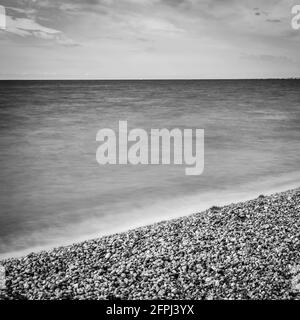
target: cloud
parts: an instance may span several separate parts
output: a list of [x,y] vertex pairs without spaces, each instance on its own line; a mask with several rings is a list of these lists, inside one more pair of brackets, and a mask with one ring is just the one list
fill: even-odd
[[61,31],[43,26],[35,21],[27,18],[12,18],[11,16],[7,16],[6,20],[7,24],[6,31],[13,34],[23,37],[33,36],[34,37],[45,40],[54,40],[58,43],[62,45],[68,46],[72,46],[76,45],[73,41],[64,35]]
[[[98,0],[90,0],[86,1],[74,0],[75,1],[65,0],[60,1],[54,0],[2,0],[3,4],[6,8],[7,16],[7,24],[6,35],[12,34],[24,38],[34,38],[44,42],[45,41],[56,43],[65,46],[78,46],[78,44],[68,36],[66,34],[60,27],[63,27],[65,19],[65,12],[76,11],[76,7],[79,11],[82,3],[98,3]],[[60,26],[57,22],[57,20],[63,21]],[[16,41],[15,37],[12,41]]]
[[185,0],[161,0],[161,2],[174,7],[179,6],[186,3],[188,2]]
[[181,33],[184,31],[173,24],[165,20],[156,18],[151,18],[133,17],[130,21],[129,23],[132,28],[136,30],[140,30],[141,32],[148,33],[158,32],[159,33],[167,33],[172,34]]
[[265,15],[263,16],[268,16],[269,14],[268,12],[260,9],[261,8],[255,7],[257,8],[253,8],[254,14],[258,16]]
[[25,36],[30,35],[33,33],[38,33],[42,36],[40,37],[46,36],[44,37],[50,36],[48,37],[54,36],[60,34],[60,31],[42,26],[34,21],[27,18],[13,18],[9,16],[7,16],[7,31],[21,36]]
[[267,22],[274,23],[279,23],[282,21],[279,19],[266,19]]
[[286,56],[279,56],[268,54],[241,54],[241,58],[244,59],[254,60],[258,61],[267,62],[277,62],[275,63],[282,62],[286,62],[293,63],[295,62],[288,57]]

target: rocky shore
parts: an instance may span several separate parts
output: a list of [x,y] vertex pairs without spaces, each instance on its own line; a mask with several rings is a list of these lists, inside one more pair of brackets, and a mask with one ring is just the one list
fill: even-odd
[[170,221],[166,221],[126,232],[55,249],[48,252],[33,253],[20,259],[9,259],[0,262],[6,271],[6,289],[0,292],[3,299],[227,299],[300,299],[300,189],[267,196],[260,196],[253,200],[221,207],[213,207],[206,211]]

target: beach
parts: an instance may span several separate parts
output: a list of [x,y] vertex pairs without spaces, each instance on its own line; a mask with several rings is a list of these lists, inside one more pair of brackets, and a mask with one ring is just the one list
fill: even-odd
[[222,207],[212,207],[208,210],[168,221],[164,221],[125,232],[37,253],[33,253],[18,259],[12,258],[0,262],[6,271],[6,289],[1,291],[1,299],[182,299],[300,299],[300,188],[267,196],[262,195],[252,200],[233,204]]
[[[202,317],[206,300],[300,300],[300,41],[300,6],[283,0],[262,2],[204,0],[90,1],[0,0],[0,115],[0,305],[10,305],[12,301],[61,300],[95,300],[98,315],[117,317],[187,316]],[[207,308],[210,315],[221,308]]]
[[[299,102],[300,80],[191,80],[115,81],[111,80],[69,81],[2,81],[0,87],[0,155],[0,180],[1,184],[0,201],[0,260],[112,234],[205,210],[214,205],[220,206],[252,199],[260,195],[284,191],[298,187],[300,179],[299,164],[300,109]],[[100,129],[110,128],[119,136],[119,121],[127,120],[128,130],[141,129],[149,134],[152,129],[169,130],[204,129],[204,172],[198,176],[185,175],[186,164],[148,164],[100,165],[96,158],[97,150],[103,144],[95,139]],[[119,156],[124,160],[128,151],[119,152]],[[128,143],[129,151],[135,142]],[[172,143],[171,160],[174,152]]]

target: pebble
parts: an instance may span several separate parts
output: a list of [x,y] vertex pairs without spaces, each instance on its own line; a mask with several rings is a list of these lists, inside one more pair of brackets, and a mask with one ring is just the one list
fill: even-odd
[[180,299],[300,299],[300,190],[296,189],[268,196],[260,196],[253,200],[221,207],[213,207],[203,212],[181,218],[154,224],[126,232],[91,240],[65,247],[59,247],[47,252],[33,253],[23,258],[0,261],[6,272],[6,283],[5,290],[0,290],[0,299]]

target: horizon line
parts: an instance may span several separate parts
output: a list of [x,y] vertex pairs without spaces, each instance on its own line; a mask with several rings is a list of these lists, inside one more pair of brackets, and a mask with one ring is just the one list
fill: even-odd
[[1,79],[0,77],[0,81],[205,81],[214,80],[212,81],[219,80],[300,80],[300,76],[298,77],[277,77],[255,78],[48,78],[50,79],[42,78],[24,79],[20,78],[10,79]]

